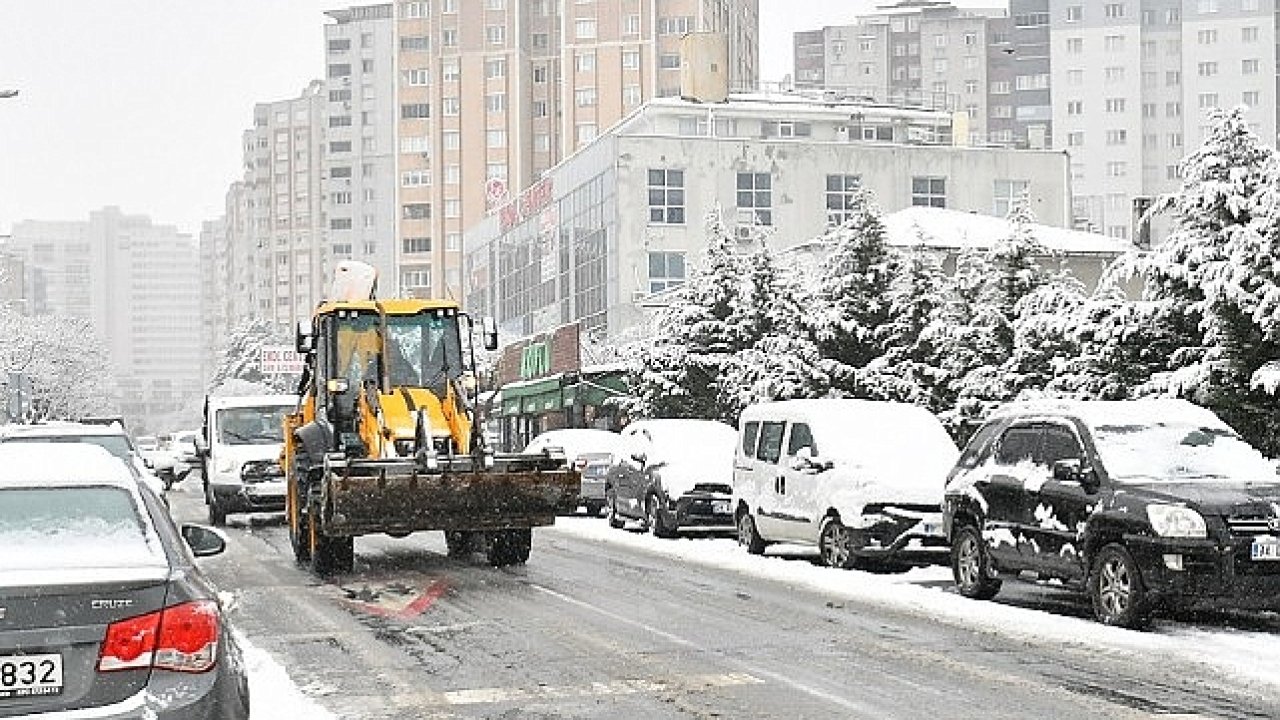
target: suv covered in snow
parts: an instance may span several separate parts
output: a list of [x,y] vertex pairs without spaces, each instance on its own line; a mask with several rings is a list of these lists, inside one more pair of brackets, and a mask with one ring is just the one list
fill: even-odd
[[1138,628],[1160,608],[1197,605],[1263,608],[1280,607],[1280,481],[1273,466],[1211,412],[1179,399],[1102,402],[1047,401],[1006,406],[984,424],[968,444],[947,480],[943,522],[951,543],[953,575],[961,595],[985,599],[996,595],[1004,578],[1056,580],[1088,592],[1097,619],[1108,624]]

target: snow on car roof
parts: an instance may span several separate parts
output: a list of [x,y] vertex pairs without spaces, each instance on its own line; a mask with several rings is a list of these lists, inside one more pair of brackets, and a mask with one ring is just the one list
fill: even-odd
[[1173,398],[1149,398],[1145,399],[1106,401],[1087,401],[1063,399],[1016,402],[1004,404],[992,413],[992,417],[1039,414],[1076,417],[1092,428],[1123,425],[1180,425],[1230,430],[1228,426],[1211,411],[1185,400]]
[[621,436],[613,432],[599,429],[577,428],[551,430],[540,434],[531,441],[529,446],[536,450],[540,447],[547,446],[561,447],[568,455],[573,456],[586,452],[613,452],[620,451],[622,444]]
[[98,436],[121,436],[126,435],[125,430],[117,424],[104,425],[72,422],[68,421],[47,421],[31,424],[15,424],[0,426],[0,438],[7,437],[51,437],[76,435],[83,436],[87,435]]
[[137,481],[124,462],[99,446],[91,444],[64,444],[52,445],[32,443],[0,444],[0,487],[32,487],[90,485],[116,485],[126,488],[136,488]]

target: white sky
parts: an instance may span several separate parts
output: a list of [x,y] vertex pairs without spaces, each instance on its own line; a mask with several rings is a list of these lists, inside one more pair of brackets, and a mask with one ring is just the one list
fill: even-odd
[[[0,100],[0,234],[8,233],[16,220],[85,220],[89,211],[111,204],[196,234],[202,221],[220,216],[227,184],[240,177],[240,134],[251,122],[253,104],[296,96],[311,79],[323,75],[323,10],[364,3],[304,0],[5,0],[0,23],[0,89],[19,89],[19,97]],[[791,71],[792,32],[845,22],[880,3],[872,0],[761,0],[762,80],[778,80]],[[990,6],[1001,1],[958,0],[957,4]]]

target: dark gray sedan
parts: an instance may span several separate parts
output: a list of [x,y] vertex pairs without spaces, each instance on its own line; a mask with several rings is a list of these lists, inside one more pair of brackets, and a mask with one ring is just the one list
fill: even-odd
[[137,481],[121,461],[93,445],[0,444],[0,640],[0,717],[27,716],[62,720],[134,718],[243,720],[249,716],[248,682],[240,653],[212,586],[194,563],[194,557],[221,553],[226,542],[213,530],[196,526],[176,527],[159,497]]

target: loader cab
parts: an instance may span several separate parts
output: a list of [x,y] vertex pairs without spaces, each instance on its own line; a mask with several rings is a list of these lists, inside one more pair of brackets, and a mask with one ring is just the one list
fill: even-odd
[[307,342],[314,348],[312,356],[317,417],[328,421],[340,446],[355,439],[356,407],[361,390],[366,387],[380,394],[394,393],[397,388],[428,388],[439,397],[445,397],[447,384],[461,379],[465,371],[459,328],[460,314],[456,308],[409,308],[401,312],[383,309],[370,302],[367,307],[342,309],[317,315],[313,334]]

